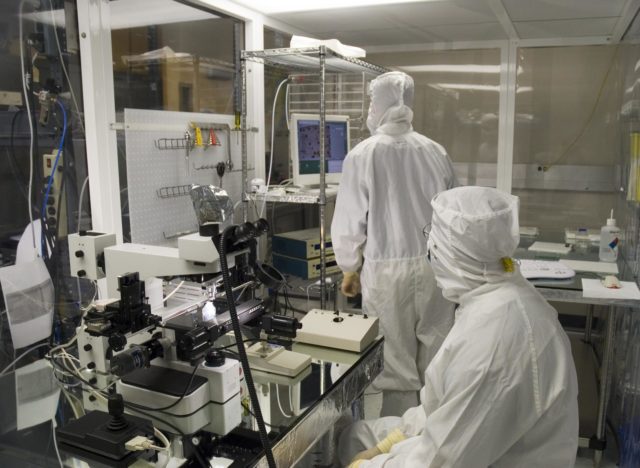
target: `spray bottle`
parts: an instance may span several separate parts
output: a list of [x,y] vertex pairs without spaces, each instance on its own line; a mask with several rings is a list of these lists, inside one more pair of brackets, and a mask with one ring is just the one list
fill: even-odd
[[612,208],[610,218],[606,220],[606,225],[601,228],[600,236],[599,259],[604,262],[614,262],[617,260],[620,234],[620,230],[616,225],[616,220],[613,218],[614,212]]

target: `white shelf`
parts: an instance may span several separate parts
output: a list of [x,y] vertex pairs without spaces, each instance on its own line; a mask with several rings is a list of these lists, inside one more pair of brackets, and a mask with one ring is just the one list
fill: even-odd
[[356,58],[343,56],[324,46],[300,48],[289,48],[269,49],[258,51],[242,51],[242,58],[290,70],[294,70],[312,73],[318,73],[319,57],[323,52],[325,55],[325,71],[328,73],[364,73],[371,76],[375,76],[390,71],[383,67],[377,66]]
[[[269,194],[245,193],[247,200],[255,202],[265,202],[284,203],[307,204],[320,204],[320,194],[298,193],[294,193],[283,195]],[[336,193],[326,194],[325,201],[326,202],[330,201],[336,198]]]

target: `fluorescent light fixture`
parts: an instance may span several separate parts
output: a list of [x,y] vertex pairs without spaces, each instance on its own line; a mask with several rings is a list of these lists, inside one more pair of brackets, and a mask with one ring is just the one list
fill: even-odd
[[244,6],[265,14],[296,12],[348,8],[398,4],[401,3],[415,3],[429,1],[442,1],[440,0],[340,0],[241,0],[235,0],[235,2]]
[[[109,2],[110,10],[111,29],[115,30],[154,25],[170,24],[220,18],[216,15],[169,0],[116,0]],[[40,23],[52,25],[51,11],[42,11],[26,14],[25,18]],[[65,12],[60,8],[52,13],[57,27],[65,28]]]
[[471,64],[467,65],[463,64],[443,64],[441,65],[417,65],[397,67],[398,69],[407,73],[422,73],[426,72],[439,73],[469,73],[492,74],[496,74],[500,73],[500,65],[479,65]]
[[[500,92],[500,85],[479,85],[475,84],[455,83],[436,83],[428,85],[428,86],[436,88],[456,90],[471,91],[483,91]],[[533,88],[529,86],[523,86],[518,88],[517,86],[516,93],[532,92]]]
[[[490,74],[499,74],[501,70],[501,65],[488,65],[466,64],[438,64],[436,65],[414,65],[397,67],[398,69],[407,73],[467,73]],[[523,71],[522,67],[518,65],[516,73],[520,75]]]

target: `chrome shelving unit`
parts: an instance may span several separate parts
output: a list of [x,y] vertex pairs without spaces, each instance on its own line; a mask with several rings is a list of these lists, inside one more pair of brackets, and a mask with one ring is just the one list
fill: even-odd
[[[326,248],[325,243],[326,235],[325,208],[327,201],[325,163],[325,130],[326,100],[325,89],[327,73],[344,74],[360,74],[368,80],[390,70],[352,57],[346,57],[324,46],[315,47],[269,49],[260,51],[241,51],[242,93],[241,115],[242,145],[242,173],[244,184],[243,206],[245,222],[248,217],[248,201],[253,200],[265,200],[269,202],[300,203],[317,204],[319,207],[321,267],[320,272],[321,298],[321,308],[326,308]],[[319,193],[310,195],[290,194],[279,196],[247,193],[248,182],[247,143],[247,134],[249,130],[247,120],[247,61],[257,62],[267,66],[275,67],[286,71],[290,74],[295,73],[313,74],[318,77],[319,87],[319,106],[320,126],[319,130],[320,162]]]

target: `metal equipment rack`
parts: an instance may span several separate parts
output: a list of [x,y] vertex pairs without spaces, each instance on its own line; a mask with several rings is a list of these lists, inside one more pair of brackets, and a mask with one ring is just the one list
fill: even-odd
[[[319,208],[320,238],[320,257],[321,261],[320,276],[321,297],[320,302],[321,308],[326,308],[326,245],[325,207],[327,202],[326,188],[325,147],[325,127],[326,105],[325,89],[327,73],[344,74],[342,73],[361,74],[369,79],[390,70],[366,62],[356,58],[346,57],[322,45],[315,47],[270,49],[259,51],[241,51],[242,96],[241,112],[242,150],[242,174],[244,183],[243,202],[245,222],[248,217],[248,202],[266,199],[267,202],[306,203],[317,204]],[[319,106],[320,126],[319,130],[320,162],[319,194],[310,196],[294,195],[277,196],[273,195],[259,195],[248,193],[247,132],[252,130],[248,128],[247,117],[247,60],[282,69],[292,73],[317,74],[319,83]]]

